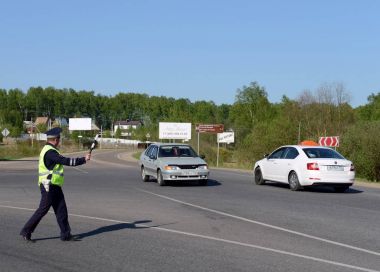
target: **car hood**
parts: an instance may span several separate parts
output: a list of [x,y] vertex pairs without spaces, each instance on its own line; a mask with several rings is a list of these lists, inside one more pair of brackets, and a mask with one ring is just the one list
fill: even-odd
[[176,165],[180,165],[197,164],[207,164],[204,160],[199,157],[168,157],[164,158],[159,158],[160,163],[167,164]]

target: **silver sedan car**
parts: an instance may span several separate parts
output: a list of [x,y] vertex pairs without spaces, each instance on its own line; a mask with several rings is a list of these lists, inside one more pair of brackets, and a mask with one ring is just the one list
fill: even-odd
[[169,181],[176,181],[189,180],[198,181],[202,185],[207,185],[209,174],[209,170],[206,162],[193,150],[191,146],[187,144],[169,143],[153,143],[141,154],[139,162],[143,182],[149,181],[151,177],[157,180],[157,183],[161,186],[165,185]]

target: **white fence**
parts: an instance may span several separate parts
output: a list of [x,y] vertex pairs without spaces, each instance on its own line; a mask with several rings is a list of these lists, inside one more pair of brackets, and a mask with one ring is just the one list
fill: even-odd
[[137,148],[138,144],[142,142],[141,141],[135,140],[122,139],[112,138],[100,138],[99,137],[98,142],[101,146],[102,147],[106,148],[106,147],[125,146]]

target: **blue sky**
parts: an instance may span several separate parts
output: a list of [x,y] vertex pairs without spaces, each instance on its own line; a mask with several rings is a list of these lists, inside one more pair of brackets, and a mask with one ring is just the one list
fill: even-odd
[[0,0],[0,89],[20,88],[25,91],[32,86],[64,88],[93,91],[97,94],[114,95],[120,92],[135,92],[179,98],[188,98],[192,101],[203,100],[231,104],[235,101],[236,89],[255,81],[265,88],[272,103],[279,102],[283,94],[295,100],[305,90],[314,91],[324,83],[342,83],[351,95],[351,105],[355,107],[367,103],[367,97],[372,93],[380,93],[380,0],[353,1],[349,0],[289,1],[197,0],[188,1],[160,0],[88,1],[84,0],[48,1],[38,1]]

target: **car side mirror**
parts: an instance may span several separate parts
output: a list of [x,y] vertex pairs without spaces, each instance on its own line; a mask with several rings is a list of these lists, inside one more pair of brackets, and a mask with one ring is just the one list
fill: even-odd
[[268,158],[269,156],[269,154],[265,154],[264,157],[264,158]]
[[149,158],[153,160],[157,159],[156,158],[154,155],[150,155]]
[[198,156],[202,159],[205,159],[206,157],[206,156],[202,154],[203,155]]

